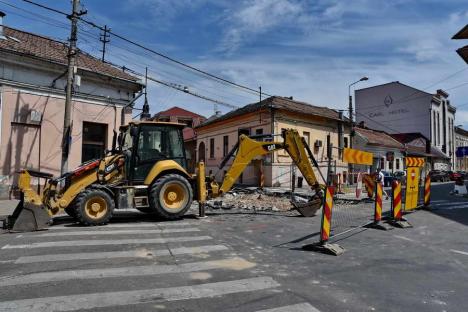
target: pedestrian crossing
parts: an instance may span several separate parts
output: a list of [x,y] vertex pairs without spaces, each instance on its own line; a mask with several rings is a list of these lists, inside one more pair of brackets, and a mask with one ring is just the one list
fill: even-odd
[[[279,281],[265,273],[259,275],[254,269],[258,264],[235,253],[230,246],[219,242],[199,229],[197,220],[163,223],[118,223],[100,227],[52,226],[50,231],[10,235],[7,243],[0,247],[0,311],[15,311],[19,312],[96,310],[115,311],[153,311],[163,307],[165,311],[201,311],[190,307],[203,307],[203,311],[219,311],[219,301],[237,299],[234,301],[244,303],[241,311],[254,312],[319,312],[317,308],[300,297],[296,297],[283,290]],[[226,306],[226,311],[238,311],[235,307]],[[283,296],[280,304],[273,298]]]

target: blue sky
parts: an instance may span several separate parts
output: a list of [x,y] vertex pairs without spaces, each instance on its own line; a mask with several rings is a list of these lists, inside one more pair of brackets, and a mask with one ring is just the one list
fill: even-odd
[[[439,88],[446,89],[454,106],[459,106],[455,124],[464,124],[468,129],[468,67],[454,51],[468,42],[450,40],[452,36],[468,22],[468,6],[466,1],[457,0],[435,1],[412,1],[402,0],[390,1],[368,0],[341,1],[269,0],[244,1],[206,0],[125,0],[81,0],[82,5],[89,11],[86,18],[102,25],[106,24],[115,32],[199,68],[256,89],[260,84],[265,93],[288,96],[314,104],[336,108],[347,108],[347,85],[363,76],[369,76],[369,81],[360,83],[357,87],[365,87],[397,80],[432,93]],[[206,79],[112,37],[107,57],[110,61],[143,72],[145,65],[149,67],[150,75],[162,80],[188,87],[193,92],[238,106],[244,105],[258,100],[259,96]],[[40,9],[18,0],[0,0],[0,9],[8,13],[4,24],[64,40],[68,37],[67,21],[64,17]],[[152,113],[177,105],[208,116],[213,113],[213,104],[151,82],[149,92]],[[85,25],[80,25],[79,46],[92,54],[100,55],[99,32]],[[37,2],[65,11],[70,11],[70,0],[54,1],[37,0]],[[42,15],[37,16],[9,6],[5,3]],[[225,113],[230,108],[219,106]]]

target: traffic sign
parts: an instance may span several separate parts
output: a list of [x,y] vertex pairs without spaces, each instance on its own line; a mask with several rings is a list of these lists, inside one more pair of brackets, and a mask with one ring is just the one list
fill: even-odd
[[405,157],[406,167],[420,167],[424,166],[425,160],[424,158],[414,157]]
[[343,155],[343,161],[349,163],[353,164],[372,165],[373,161],[373,153],[365,152],[360,150],[349,148],[344,148]]

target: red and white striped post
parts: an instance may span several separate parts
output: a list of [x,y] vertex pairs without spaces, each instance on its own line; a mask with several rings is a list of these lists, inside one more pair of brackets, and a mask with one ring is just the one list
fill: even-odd
[[431,182],[429,174],[428,176],[427,174],[425,179],[424,196],[424,207],[427,208],[428,208],[430,204]]

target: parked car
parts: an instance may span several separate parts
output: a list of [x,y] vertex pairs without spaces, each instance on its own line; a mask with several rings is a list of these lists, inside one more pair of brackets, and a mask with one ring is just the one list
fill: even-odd
[[394,178],[391,174],[391,173],[386,171],[382,171],[382,172],[384,176],[384,186],[387,187],[391,186]]
[[457,173],[459,173],[464,180],[468,179],[468,173],[465,171],[457,171]]
[[430,178],[432,182],[445,182],[450,180],[450,178],[447,172],[439,170],[433,170],[429,172]]
[[401,185],[406,185],[406,172],[404,171],[396,171],[395,173],[394,171],[393,177],[394,175],[394,179],[398,180],[403,184]]
[[457,179],[462,178],[462,175],[460,173],[451,171],[447,171],[448,176],[451,181],[456,181]]

